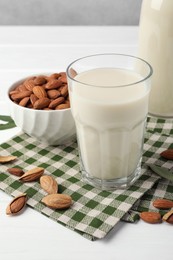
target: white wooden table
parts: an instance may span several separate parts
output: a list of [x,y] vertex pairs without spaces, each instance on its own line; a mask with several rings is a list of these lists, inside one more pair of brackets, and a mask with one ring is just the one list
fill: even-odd
[[[0,259],[5,260],[58,260],[92,260],[97,259],[101,260],[105,259],[114,260],[138,259],[143,260],[149,259],[156,260],[161,259],[168,260],[172,259],[173,233],[173,226],[165,223],[158,225],[151,225],[140,221],[136,224],[120,223],[109,233],[105,239],[91,242],[74,232],[51,220],[30,208],[27,208],[24,214],[14,217],[10,217],[5,214],[6,205],[12,200],[9,196],[0,191]],[[75,59],[84,56],[91,54],[107,52],[124,53],[137,55],[138,33],[138,27],[44,27],[7,27],[0,27],[0,114],[9,114],[5,96],[8,87],[14,81],[31,74],[38,73],[62,71],[66,69],[67,65]],[[0,131],[0,143],[4,142],[20,131],[18,128],[8,130]]]

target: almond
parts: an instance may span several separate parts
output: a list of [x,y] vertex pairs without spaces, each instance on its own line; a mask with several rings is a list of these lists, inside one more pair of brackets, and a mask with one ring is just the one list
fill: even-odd
[[34,82],[34,77],[32,80],[31,78],[29,79],[24,81],[24,83],[23,83],[26,88],[30,91],[32,91],[35,85]]
[[29,97],[30,96],[32,92],[28,90],[26,91],[19,92],[15,94],[13,94],[11,95],[11,99],[18,102],[19,101],[25,97]]
[[56,181],[53,177],[46,175],[42,176],[41,176],[40,180],[40,184],[43,189],[49,194],[54,194],[58,192],[58,185]]
[[7,206],[6,210],[6,214],[8,215],[12,214],[16,214],[20,212],[24,207],[26,204],[27,199],[27,195],[26,194],[22,194],[18,196],[13,199],[11,203]]
[[59,73],[54,73],[52,74],[51,74],[49,78],[52,79],[57,79],[62,75]]
[[50,99],[48,98],[41,98],[37,100],[36,100],[33,106],[35,110],[36,109],[42,109],[49,106],[50,102]]
[[36,97],[41,98],[47,97],[47,94],[44,88],[40,86],[35,86],[33,89],[33,93],[34,93]]
[[61,82],[63,83],[67,83],[67,79],[66,75],[62,75],[60,78]]
[[48,97],[51,99],[55,99],[61,95],[60,91],[59,91],[55,89],[50,89],[52,90],[48,90],[47,93]]
[[170,160],[173,160],[173,149],[169,149],[164,151],[160,154],[163,158]]
[[65,101],[64,97],[59,97],[50,102],[49,107],[49,108],[53,108],[57,107],[57,106]]
[[6,163],[16,160],[16,158],[18,157],[14,156],[8,155],[10,156],[0,156],[0,163]]
[[54,89],[59,88],[62,84],[62,82],[58,79],[56,80],[52,80],[47,83],[45,87],[47,89]]
[[70,207],[72,203],[72,199],[69,195],[63,194],[51,194],[46,196],[42,199],[42,202],[47,206],[54,209],[63,209],[68,208]]
[[18,94],[19,92],[19,90],[15,90],[17,89],[10,91],[9,94],[10,96],[14,94]]
[[144,221],[151,224],[161,223],[162,219],[161,221],[161,217],[160,213],[156,212],[143,212],[141,213],[140,214],[140,218]]
[[70,70],[70,77],[74,78],[77,74],[77,73],[72,67]]
[[169,209],[173,207],[173,201],[165,199],[155,199],[157,200],[153,201],[153,206],[159,209]]
[[24,97],[19,103],[19,105],[25,107],[30,99],[30,97]]
[[44,168],[38,167],[36,167],[26,172],[21,176],[19,180],[23,181],[24,182],[28,182],[37,180],[44,172]]
[[34,84],[37,85],[43,85],[47,83],[47,79],[43,76],[37,76],[34,80]]
[[69,103],[63,104],[65,103],[59,105],[54,109],[58,110],[70,108],[70,107]]
[[18,86],[18,90],[21,92],[22,91],[27,91],[28,89],[22,84]]
[[173,224],[173,210],[172,210],[168,212],[162,217],[162,220],[165,221],[170,224]]
[[68,94],[68,86],[66,85],[64,85],[60,92],[62,96],[66,97]]
[[11,174],[16,175],[14,176],[19,176],[19,177],[23,175],[24,173],[22,169],[15,167],[13,168],[8,168],[7,171]]
[[33,107],[34,103],[39,99],[33,94],[31,94],[30,99],[30,101]]

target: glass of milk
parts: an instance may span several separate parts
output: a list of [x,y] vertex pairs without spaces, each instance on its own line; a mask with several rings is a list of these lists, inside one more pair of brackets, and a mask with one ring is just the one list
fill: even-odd
[[99,54],[81,58],[71,63],[67,69],[68,82],[71,106],[72,114],[74,118],[76,126],[80,160],[80,164],[83,180],[92,185],[103,190],[111,190],[119,188],[126,188],[133,183],[141,175],[141,163],[145,126],[148,110],[148,103],[150,88],[150,81],[152,73],[152,68],[147,62],[139,58],[127,55],[115,54]]

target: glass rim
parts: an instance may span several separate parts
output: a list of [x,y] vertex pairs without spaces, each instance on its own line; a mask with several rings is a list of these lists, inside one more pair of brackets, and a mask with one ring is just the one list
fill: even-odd
[[[91,87],[108,88],[113,88],[126,87],[136,85],[145,81],[151,77],[153,73],[153,69],[151,65],[145,60],[139,57],[133,55],[117,53],[99,53],[101,54],[96,54],[84,56],[75,60],[69,64],[66,70],[67,77],[71,79],[71,80],[81,84],[84,85]],[[135,83],[126,84],[111,86],[99,86],[86,83],[85,83],[81,81],[71,77],[69,72],[72,65],[78,62],[78,61],[93,57],[97,57],[98,56],[122,56],[132,58],[141,61],[147,65],[149,69],[149,73],[145,77],[140,80],[133,82]]]

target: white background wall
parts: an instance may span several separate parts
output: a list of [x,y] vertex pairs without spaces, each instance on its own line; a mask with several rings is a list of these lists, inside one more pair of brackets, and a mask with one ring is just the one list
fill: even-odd
[[138,25],[141,5],[142,0],[0,0],[0,25]]

